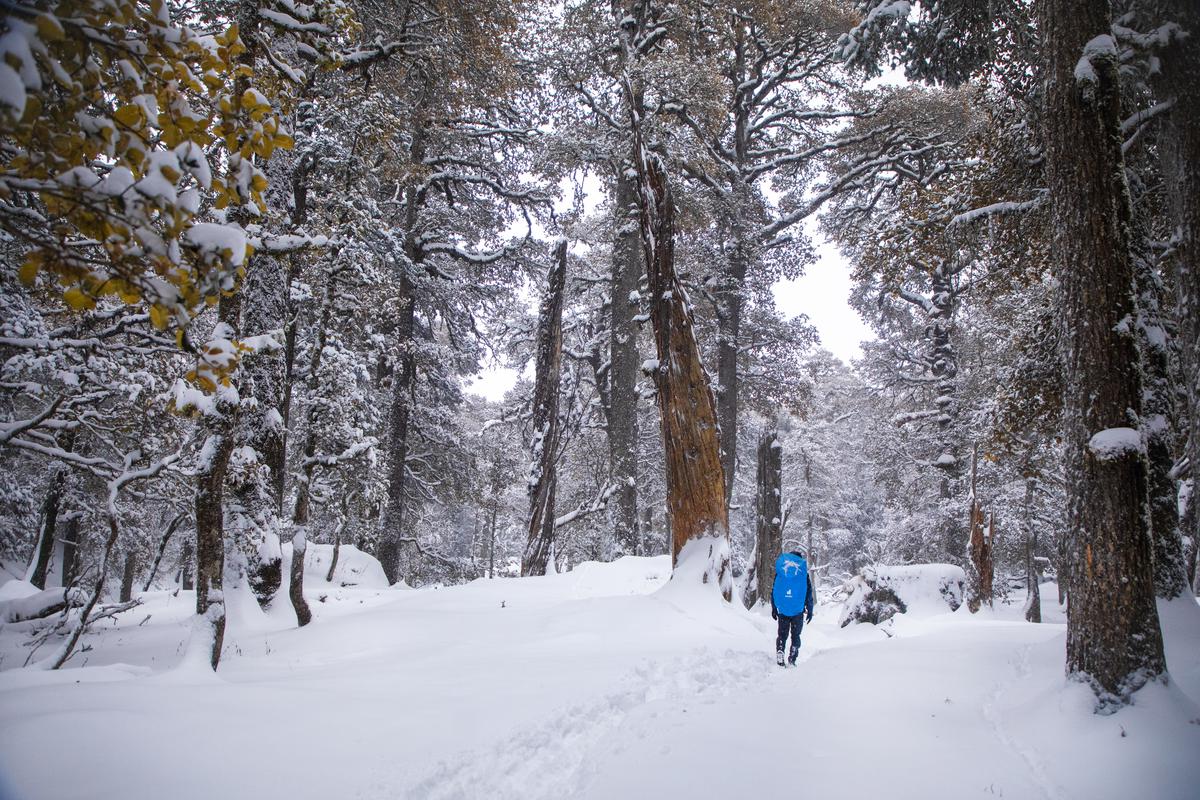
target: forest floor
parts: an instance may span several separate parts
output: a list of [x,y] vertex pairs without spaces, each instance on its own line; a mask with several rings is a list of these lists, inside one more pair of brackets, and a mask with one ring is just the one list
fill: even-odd
[[231,594],[231,626],[219,674],[184,660],[194,599],[189,592],[149,592],[139,606],[85,637],[86,650],[59,673],[19,668],[28,654],[20,624],[0,630],[0,798],[102,798],[324,798],[697,798],[830,796],[1068,798],[1196,798],[1200,790],[1200,608],[1192,598],[1161,605],[1172,681],[1141,690],[1134,705],[1112,716],[1095,716],[1089,690],[1062,677],[1065,629],[1052,584],[1043,588],[1045,624],[1024,623],[1019,603],[979,613],[911,613],[882,626],[837,627],[838,607],[822,605],[805,633],[800,665],[782,670],[773,663],[774,624],[767,614],[724,605],[707,588],[670,583],[666,557],[582,565],[570,573],[541,578],[482,580],[458,587],[378,589],[377,565],[351,550],[333,584],[323,582],[327,553],[315,547],[306,583],[315,614],[313,625],[297,630],[285,600],[264,614],[244,592]]

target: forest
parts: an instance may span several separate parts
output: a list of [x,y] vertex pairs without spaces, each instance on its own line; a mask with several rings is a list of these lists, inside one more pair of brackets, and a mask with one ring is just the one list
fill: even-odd
[[[1200,517],[1192,498],[1200,436],[1200,3],[1175,0],[4,0],[0,42],[0,690],[0,730],[24,731],[17,695],[60,685],[41,673],[195,664],[239,682],[253,647],[348,653],[398,621],[366,623],[386,601],[414,632],[473,597],[498,608],[592,596],[589,579],[634,595],[664,584],[678,603],[767,631],[780,552],[803,552],[822,623],[805,642],[878,628],[881,646],[902,645],[910,582],[927,582],[986,649],[1028,630],[1036,669],[1085,694],[1086,717],[1167,738],[1166,726],[1134,715],[1173,702],[1191,722],[1170,735],[1186,752],[1200,716],[1200,618],[1194,599]],[[849,363],[832,354],[812,321],[779,303],[777,287],[805,274],[826,242],[839,251],[850,278],[849,304],[874,334]],[[357,796],[506,797],[476,762],[397,789],[385,780]],[[617,784],[565,783],[508,772],[516,797],[618,796]],[[1194,764],[1165,747],[1155,797],[1188,796],[1200,783]],[[1011,796],[1104,796],[1030,766],[1031,783]],[[650,623],[631,612],[594,622],[606,639]],[[307,796],[302,787],[240,785],[248,796]],[[110,796],[45,787],[20,776],[28,796]],[[500,370],[516,377],[502,397],[477,390]],[[0,753],[0,797],[21,759]],[[714,666],[695,685],[735,680]],[[685,647],[718,647],[710,630]]]

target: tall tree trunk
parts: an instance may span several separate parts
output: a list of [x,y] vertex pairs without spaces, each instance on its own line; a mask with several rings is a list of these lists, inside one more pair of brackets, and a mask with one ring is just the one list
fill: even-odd
[[610,345],[609,350],[607,435],[613,483],[616,488],[612,498],[612,511],[617,555],[637,555],[643,553],[638,524],[638,491],[637,484],[638,402],[637,385],[641,361],[637,347],[638,328],[635,320],[637,305],[636,294],[642,269],[638,228],[637,183],[631,175],[632,165],[623,164],[616,183],[617,230],[614,244],[610,285]]
[[[424,254],[419,241],[418,221],[422,200],[417,181],[414,177],[405,188],[405,263],[401,263],[397,282],[399,313],[395,330],[396,344],[396,364],[393,372],[392,403],[387,443],[388,457],[388,490],[380,538],[378,555],[389,582],[394,584],[401,579],[403,533],[408,440],[415,390],[416,373],[415,332],[415,289],[411,272],[423,261]],[[427,128],[420,121],[424,105],[423,100],[418,106],[409,153],[410,163],[418,166],[425,162]],[[426,78],[425,91],[431,91],[431,85]]]
[[[1175,226],[1174,261],[1178,316],[1177,329],[1189,425],[1187,445],[1193,480],[1192,507],[1200,500],[1195,488],[1200,485],[1200,423],[1200,79],[1200,5],[1193,0],[1165,0],[1160,4],[1163,22],[1175,22],[1186,32],[1186,38],[1176,35],[1160,55],[1160,93],[1175,102],[1164,122],[1159,148],[1170,213]],[[1200,541],[1200,513],[1192,513],[1187,531],[1193,543],[1193,554]]]
[[[226,618],[226,606],[223,592],[224,552],[224,483],[231,454],[235,444],[234,432],[236,427],[239,404],[223,392],[218,392],[213,411],[202,421],[206,437],[195,472],[196,487],[195,504],[196,544],[196,612],[208,625],[210,663],[213,670],[217,669],[223,644]],[[219,318],[235,336],[240,315],[240,297],[235,294],[222,297],[219,307]]]
[[[310,398],[306,414],[305,441],[302,453],[301,476],[296,485],[296,497],[292,516],[293,532],[293,553],[290,574],[289,597],[297,617],[298,626],[304,627],[313,618],[303,594],[304,564],[306,553],[306,530],[310,515],[312,484],[316,467],[317,433],[322,406],[313,401],[319,388],[321,360],[326,344],[333,311],[335,273],[331,270],[327,276],[316,340],[310,356],[307,381]],[[328,580],[332,580],[333,571],[340,547],[340,540],[335,544],[334,563],[330,568]],[[343,509],[347,500],[343,496]]]
[[[244,354],[239,369],[239,395],[252,401],[240,409],[234,435],[239,451],[253,451],[255,460],[247,469],[231,471],[227,512],[230,537],[246,559],[247,578],[260,605],[266,607],[272,600],[282,584],[282,558],[279,546],[278,492],[284,463],[284,427],[280,410],[284,377],[284,362],[281,348]],[[241,313],[238,330],[245,335],[259,335],[281,330],[284,323],[285,264],[281,259],[271,256],[256,256],[250,260],[242,290]]]
[[1163,323],[1160,300],[1162,288],[1141,238],[1139,225],[1138,244],[1134,253],[1138,314],[1138,341],[1142,361],[1144,385],[1141,428],[1147,451],[1150,524],[1154,549],[1153,565],[1156,595],[1169,599],[1178,596],[1188,587],[1179,525],[1177,484],[1172,474],[1174,463],[1174,441],[1172,398],[1176,388],[1171,373],[1171,356],[1166,329]]
[[712,537],[702,579],[718,585],[726,601],[732,598],[732,576],[729,563],[728,516],[724,473],[721,464],[715,402],[694,333],[691,305],[674,269],[674,204],[659,160],[646,152],[635,126],[635,140],[641,197],[640,222],[643,254],[647,272],[658,365],[655,375],[666,466],[667,499],[673,564],[677,564],[681,552],[691,541]]
[[1110,36],[1111,10],[1107,0],[1045,0],[1041,7],[1046,84],[1045,128],[1054,235],[1055,271],[1061,286],[1067,356],[1064,430],[1068,456],[1068,500],[1069,504],[1067,673],[1091,684],[1104,708],[1127,701],[1131,693],[1166,669],[1154,593],[1152,544],[1148,526],[1147,467],[1137,430],[1143,395],[1135,335],[1129,322],[1135,315],[1130,235],[1132,216],[1121,148],[1118,51]]
[[522,560],[522,575],[544,575],[552,555],[555,527],[556,458],[559,441],[559,400],[562,336],[561,322],[565,284],[567,253],[567,243],[564,238],[557,243],[554,259],[548,275],[548,286],[539,312],[532,422],[531,464],[528,485],[530,504],[527,545]]
[[415,363],[413,335],[415,328],[413,286],[407,274],[402,273],[399,282],[400,301],[401,305],[396,334],[398,351],[396,368],[393,374],[393,396],[388,435],[389,470],[388,475],[388,492],[378,554],[389,583],[394,584],[401,579],[403,526],[408,438],[415,377]]
[[774,580],[774,562],[782,550],[782,447],[776,430],[768,430],[760,436],[757,448],[757,488],[755,505],[756,521],[755,562],[753,566],[755,582],[747,594],[746,601],[748,607],[769,598]]
[[721,450],[721,459],[725,485],[725,501],[728,506],[731,500],[736,469],[739,402],[739,387],[738,364],[741,319],[744,305],[744,284],[748,263],[745,246],[739,241],[734,245],[725,265],[725,273],[717,302],[718,339],[717,344],[717,386],[716,398]]
[[39,589],[45,590],[48,568],[54,551],[56,531],[61,500],[68,472],[65,467],[59,467],[51,478],[49,487],[42,505],[38,541],[34,554],[34,559],[28,580],[33,585]]

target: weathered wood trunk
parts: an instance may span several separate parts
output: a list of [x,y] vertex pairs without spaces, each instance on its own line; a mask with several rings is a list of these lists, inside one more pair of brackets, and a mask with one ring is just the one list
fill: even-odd
[[1036,558],[1038,536],[1033,517],[1033,502],[1037,487],[1037,478],[1031,474],[1026,476],[1026,487],[1023,513],[1025,532],[1025,547],[1027,594],[1025,618],[1028,622],[1041,623],[1040,571]]
[[42,505],[38,541],[34,554],[34,562],[30,573],[29,582],[39,589],[45,589],[48,569],[54,549],[60,505],[67,477],[67,468],[59,467],[51,478],[49,487]]
[[533,437],[530,448],[530,470],[527,483],[530,503],[527,543],[522,560],[522,575],[544,575],[552,555],[555,527],[556,458],[559,441],[559,400],[562,336],[561,319],[565,287],[567,244],[565,239],[558,242],[548,277],[548,286],[539,312],[532,422]]
[[617,230],[613,251],[610,290],[611,297],[607,419],[607,437],[614,490],[611,505],[617,555],[637,555],[643,553],[638,521],[637,455],[638,449],[638,402],[637,385],[641,363],[637,343],[638,328],[635,319],[638,305],[636,298],[642,268],[638,223],[637,184],[630,173],[633,165],[623,165],[616,183]]
[[1065,437],[1068,456],[1068,601],[1067,673],[1091,684],[1103,708],[1122,701],[1147,681],[1165,672],[1161,633],[1155,604],[1145,456],[1135,437],[1143,398],[1135,334],[1129,322],[1135,316],[1130,234],[1132,215],[1121,148],[1118,53],[1109,36],[1113,16],[1107,0],[1045,0],[1040,7],[1046,86],[1045,132],[1054,242],[1054,272],[1061,286],[1066,348]]
[[756,531],[754,569],[754,585],[748,588],[746,602],[749,607],[761,601],[768,602],[773,586],[775,560],[782,551],[782,447],[776,431],[770,429],[760,436],[757,448],[756,499],[755,503]]
[[[1193,480],[1192,508],[1199,502],[1200,472],[1200,79],[1200,5],[1193,0],[1166,0],[1159,4],[1163,21],[1176,22],[1187,37],[1174,36],[1169,46],[1160,52],[1161,69],[1157,89],[1164,99],[1172,99],[1174,104],[1164,121],[1159,144],[1161,163],[1175,234],[1174,263],[1177,298],[1177,333],[1189,424],[1187,446]],[[1190,563],[1191,582],[1195,581],[1195,550],[1200,541],[1200,514],[1192,512],[1186,532],[1193,541],[1193,556]]]
[[969,544],[971,563],[971,569],[969,577],[967,605],[972,614],[978,612],[983,602],[990,599],[985,592],[985,581],[984,562],[986,557],[987,545],[985,534],[984,514],[977,500],[973,496],[970,509],[970,537]]
[[985,516],[978,498],[977,488],[978,447],[976,444],[972,458],[971,489],[969,511],[969,549],[970,566],[967,590],[967,606],[971,613],[978,612],[983,602],[991,603],[991,561],[989,544],[985,535]]
[[729,566],[727,493],[721,459],[714,398],[695,338],[690,303],[674,268],[674,208],[666,177],[657,157],[646,154],[639,137],[635,135],[641,197],[640,219],[643,255],[647,272],[658,365],[654,371],[666,465],[667,505],[674,564],[683,548],[692,540],[713,536],[722,542],[720,553],[714,548],[702,580],[718,584],[726,601],[732,598],[732,577]]

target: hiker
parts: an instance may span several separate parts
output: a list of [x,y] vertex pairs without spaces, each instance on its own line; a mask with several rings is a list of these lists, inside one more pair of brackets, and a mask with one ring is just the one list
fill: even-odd
[[800,644],[800,634],[805,620],[811,622],[814,609],[813,589],[808,574],[808,565],[802,553],[797,550],[780,554],[775,564],[775,576],[771,594],[772,608],[772,618],[778,621],[777,652],[777,664],[784,667],[784,648],[790,632],[791,645],[788,657],[788,664],[795,666]]

